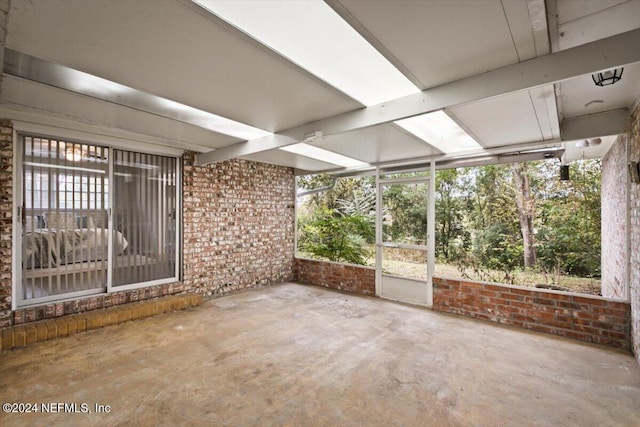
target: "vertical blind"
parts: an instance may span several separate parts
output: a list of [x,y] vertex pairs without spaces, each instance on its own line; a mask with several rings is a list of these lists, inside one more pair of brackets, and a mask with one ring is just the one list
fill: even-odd
[[115,230],[126,236],[129,244],[127,253],[122,256],[114,257],[114,268],[113,285],[117,286],[166,278],[175,276],[176,224],[176,193],[177,163],[175,158],[118,150],[114,150],[114,206]]
[[33,137],[25,137],[23,147],[22,259],[23,263],[22,280],[22,299],[41,298],[56,295],[106,288],[107,248],[108,236],[105,229],[106,209],[108,202],[108,148]]
[[111,264],[111,286],[121,286],[176,277],[176,251],[177,233],[176,214],[178,191],[178,167],[176,158],[112,149],[94,145],[28,136],[24,136],[22,158],[22,288],[20,294],[23,301],[59,299],[60,295],[70,296],[103,292],[107,289],[109,277],[108,270]]

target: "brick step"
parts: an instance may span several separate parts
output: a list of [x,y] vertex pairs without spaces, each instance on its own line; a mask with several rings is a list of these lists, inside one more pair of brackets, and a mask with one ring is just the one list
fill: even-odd
[[9,327],[2,330],[0,342],[0,351],[21,347],[34,343],[72,335],[94,329],[125,322],[153,316],[167,312],[181,310],[201,305],[204,297],[200,294],[191,293],[182,295],[174,295],[146,301],[127,304],[83,313],[64,316],[56,318]]

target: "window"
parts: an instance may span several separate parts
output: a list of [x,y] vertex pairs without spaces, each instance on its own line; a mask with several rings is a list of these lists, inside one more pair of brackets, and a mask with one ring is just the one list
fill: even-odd
[[170,282],[178,279],[177,251],[178,233],[177,221],[179,185],[178,158],[126,151],[95,145],[22,135],[22,177],[20,193],[21,255],[21,275],[18,305],[29,304],[129,288]]

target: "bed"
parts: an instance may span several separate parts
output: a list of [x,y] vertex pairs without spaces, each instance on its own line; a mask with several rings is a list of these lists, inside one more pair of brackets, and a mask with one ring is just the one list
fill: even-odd
[[[111,231],[107,226],[106,211],[85,212],[81,215],[71,212],[32,212],[32,216],[25,216],[23,224],[22,291],[24,299],[38,298],[58,294],[80,291],[103,291],[107,283],[108,259],[112,258],[113,273],[112,282],[115,286],[145,281],[166,276],[166,268],[173,268],[171,263],[150,253],[136,249],[127,240],[120,230]],[[109,234],[113,232],[113,253],[109,252]]]
[[[108,255],[108,238],[109,230],[101,228],[88,228],[66,229],[46,228],[48,229],[37,229],[25,232],[23,240],[24,254],[24,266],[28,269],[55,268],[63,265],[93,261],[106,260]],[[115,255],[122,254],[129,244],[121,233],[116,230],[114,240]]]
[[[41,214],[30,216],[26,216],[24,224],[23,245],[23,273],[25,278],[45,277],[51,274],[59,275],[80,270],[88,270],[95,271],[105,269],[108,256],[108,246],[109,230],[103,226],[106,222],[105,211],[94,211],[90,213],[80,216],[70,212],[45,212]],[[120,255],[128,248],[128,242],[121,232],[116,231],[114,235],[114,249],[115,255]]]

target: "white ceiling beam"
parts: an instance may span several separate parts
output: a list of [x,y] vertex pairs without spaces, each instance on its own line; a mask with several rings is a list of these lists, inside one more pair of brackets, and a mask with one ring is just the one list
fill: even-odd
[[[290,145],[301,142],[284,135],[274,134],[226,147],[202,154],[197,154],[195,161],[196,165],[205,165],[211,163],[235,158]],[[233,150],[228,150],[229,147]],[[229,154],[225,156],[228,152]]]
[[257,140],[240,143],[197,156],[202,164],[216,162],[292,144],[304,140],[304,135],[316,131],[321,131],[325,135],[335,134],[382,124],[463,104],[558,82],[612,68],[640,62],[640,28],[631,31],[494,70],[429,89],[417,94],[403,97],[373,106],[360,109],[279,132],[278,135],[288,138],[275,138],[268,143],[263,145]]
[[562,140],[568,141],[613,135],[624,133],[629,130],[629,118],[630,110],[626,108],[621,108],[599,113],[570,118],[564,120],[561,125],[561,130]]

